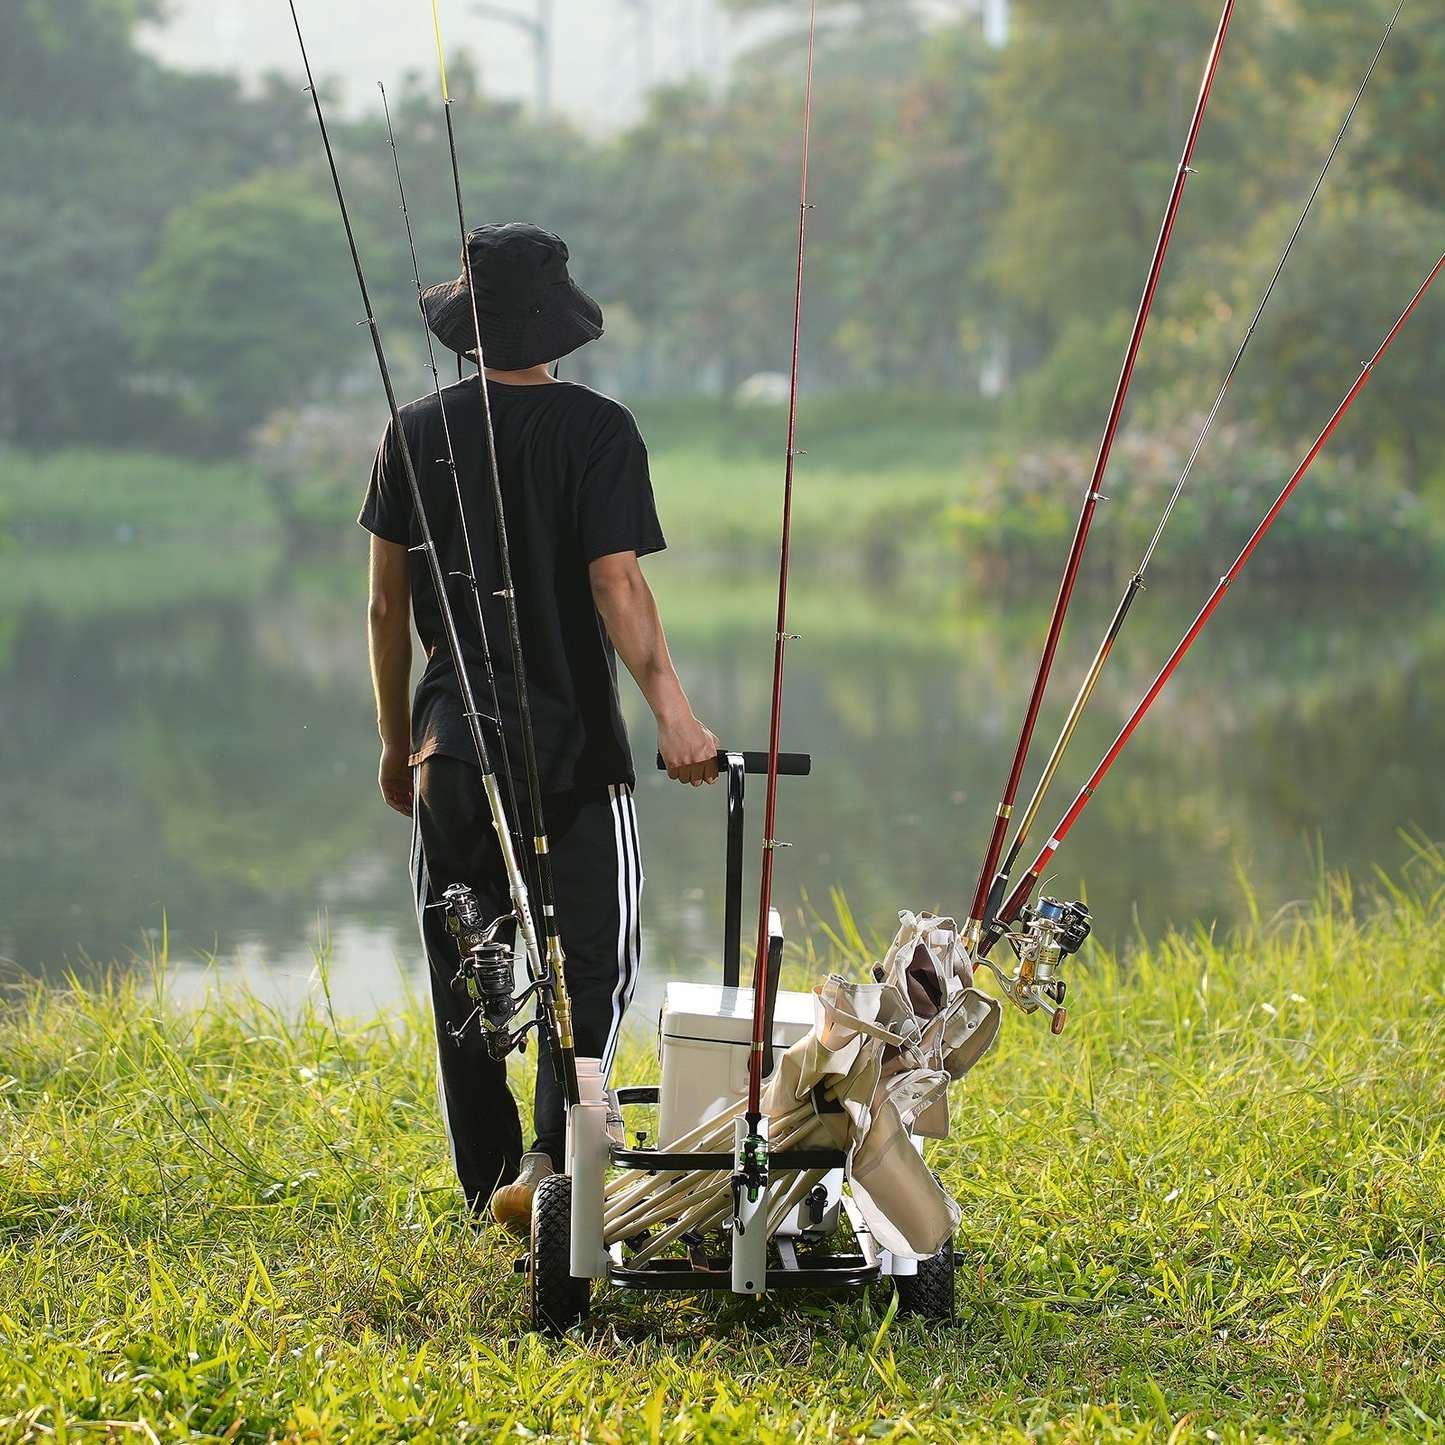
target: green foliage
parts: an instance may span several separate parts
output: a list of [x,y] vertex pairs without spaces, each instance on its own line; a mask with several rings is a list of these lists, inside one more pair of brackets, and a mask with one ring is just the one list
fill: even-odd
[[5,17],[4,44],[0,46],[0,94],[6,97],[6,109],[53,119],[79,111],[97,119],[116,110],[116,99],[143,72],[145,62],[130,48],[130,35],[139,19],[156,19],[162,10],[160,0],[10,0]]
[[[1321,456],[1306,474],[1249,564],[1252,576],[1368,581],[1383,572],[1416,578],[1441,559],[1439,528],[1415,495],[1386,467],[1363,468],[1347,453],[1340,457]],[[1021,575],[1054,562],[1067,547],[1095,460],[1097,441],[1086,444],[1035,445],[1019,454],[1001,453],[982,474],[982,484],[943,512],[941,522],[964,553],[990,568],[1014,569]],[[1258,428],[1217,424],[1210,448],[1195,463],[1162,538],[1159,560],[1173,573],[1218,576],[1229,566],[1298,466],[1301,457],[1261,438]],[[1172,423],[1123,430],[1111,451],[1107,515],[1090,541],[1093,563],[1123,582],[1139,564],[1203,426],[1203,414],[1187,413]]]
[[154,453],[78,449],[40,454],[0,450],[0,500],[11,509],[12,527],[25,543],[64,544],[99,540],[128,541],[180,535],[264,536],[275,526],[275,516],[255,475],[239,463],[205,463]]
[[[1012,0],[1010,44],[989,51],[970,6],[950,18],[918,0],[821,5],[812,130],[802,361],[803,393],[918,389],[949,394],[972,421],[981,391],[1017,390],[1011,420],[1044,443],[1096,437],[1119,361],[1119,318],[1132,315],[1218,12],[1218,0]],[[249,101],[228,80],[172,74],[135,51],[130,35],[148,0],[25,0],[13,8],[0,58],[0,327],[7,337],[0,434],[34,449],[84,439],[185,449],[235,447],[279,405],[295,412],[371,366],[315,134],[303,97],[276,87]],[[807,6],[798,0],[735,0],[735,9],[776,13],[774,38],[739,60],[725,92],[692,85],[656,91],[643,118],[621,135],[598,142],[483,96],[465,56],[449,57],[464,189],[490,216],[532,216],[567,236],[578,276],[607,310],[609,338],[569,362],[569,376],[642,398],[710,393],[727,405],[750,373],[788,369]],[[1282,0],[1235,14],[1133,388],[1151,419],[1197,409],[1228,362],[1239,325],[1352,95],[1391,8],[1389,0]],[[1234,394],[1273,443],[1290,444],[1318,418],[1321,390],[1370,347],[1440,226],[1440,27],[1406,10]],[[408,256],[380,121],[331,116],[333,138],[399,391],[421,351]],[[1426,485],[1445,459],[1434,330],[1422,323],[1402,340],[1334,448],[1400,468],[1412,485]],[[411,80],[391,99],[424,281],[455,273],[457,241],[443,114],[430,81]],[[330,508],[321,479],[292,490],[296,514]]]
[[1017,425],[1027,434],[1070,440],[1097,439],[1111,403],[1134,317],[1121,309],[1103,318],[1076,316],[1068,321],[1043,363],[1022,378],[1013,405]]
[[165,398],[152,395],[136,372],[125,316],[137,275],[149,261],[168,212],[201,191],[225,186],[263,165],[285,163],[293,156],[300,97],[272,91],[258,101],[242,101],[236,81],[221,77],[187,77],[164,71],[130,45],[132,24],[159,8],[136,0],[24,0],[6,9],[0,55],[0,122],[7,140],[0,152],[0,330],[5,335],[6,365],[0,372],[0,438],[38,448],[98,441],[185,447],[193,442]]
[[[684,391],[710,371],[712,388],[728,401],[743,378],[759,370],[785,371],[789,363],[796,255],[804,77],[796,45],[751,56],[728,93],[713,100],[700,88],[660,92],[645,120],[621,139],[609,157],[608,229],[595,244],[615,259],[605,273],[642,329],[641,390]],[[807,309],[809,332],[831,337],[848,323],[850,308],[842,280],[847,229],[867,174],[857,163],[891,121],[902,86],[915,65],[917,37],[893,35],[874,44],[847,31],[824,42],[815,85],[807,220],[811,265]],[[812,352],[812,367],[824,374],[841,370],[826,348]]]
[[[752,1300],[599,1291],[594,1319],[560,1343],[528,1336],[508,1244],[461,1221],[435,1112],[431,1031],[422,1000],[374,1020],[337,1018],[328,1005],[325,940],[318,949],[321,992],[293,1017],[236,988],[178,1005],[131,973],[89,987],[14,993],[0,1023],[0,1440],[19,1442],[106,1430],[162,1440],[458,1440],[795,1442],[799,1440],[1192,1442],[1433,1440],[1445,1424],[1437,1200],[1445,1181],[1438,1065],[1442,992],[1435,923],[1445,896],[1445,858],[1423,846],[1411,874],[1363,902],[1339,879],[1309,908],[1225,939],[1171,936],[1117,960],[1088,946],[1069,1033],[1061,1040],[1011,1014],[996,1052],[953,1092],[954,1136],[930,1160],[965,1208],[956,1329],[898,1322],[885,1289]],[[859,969],[875,954],[844,909],[833,943],[789,961],[800,984],[823,968]],[[650,1040],[633,1040],[618,1067],[628,1083],[654,1076]]]
[[[134,332],[138,353],[232,441],[246,425],[327,374],[339,335],[357,308],[343,273],[331,264],[344,239],[334,208],[295,173],[263,172],[231,188],[172,211],[166,223],[158,258],[137,280]],[[217,353],[227,358],[224,367],[212,364]]]
[[373,406],[313,405],[278,409],[252,435],[251,462],[276,503],[292,543],[325,543],[355,523],[363,490],[385,420],[385,410]]
[[[1445,102],[1438,85],[1444,40],[1434,16],[1406,3],[1379,61],[1375,76],[1361,104],[1360,125],[1351,142],[1361,174],[1432,206],[1438,206],[1445,181]],[[1282,87],[1288,108],[1295,113],[1294,130],[1300,131],[1299,119],[1318,111],[1322,101],[1336,107],[1353,95],[1363,71],[1363,59],[1371,54],[1396,7],[1393,0],[1287,0],[1263,36],[1263,60]]]
[[[1166,110],[1187,115],[1207,29],[1218,7],[1092,4],[1068,8],[1067,19],[1027,0],[1016,9],[1020,41],[1006,51],[994,94],[1010,123],[996,147],[1009,193],[995,271],[1004,287],[1032,307],[1048,353],[1019,388],[1018,417],[1023,426],[1056,438],[1078,438],[1101,430],[1169,177],[1161,163],[1180,142],[1155,127]],[[1156,422],[1205,406],[1239,342],[1394,5],[1330,3],[1242,15],[1231,31],[1196,157],[1202,171],[1186,189],[1175,245],[1141,354],[1132,395]],[[1285,447],[1312,440],[1438,255],[1439,195],[1420,189],[1439,153],[1423,143],[1440,121],[1428,93],[1409,122],[1400,108],[1436,43],[1418,23],[1397,27],[1233,388],[1232,406]],[[1445,452],[1439,405],[1439,331],[1424,312],[1397,341],[1331,448],[1398,468],[1413,487],[1425,479]],[[1020,110],[1024,90],[1054,67],[1064,98],[1040,120]],[[1120,94],[1143,124],[1117,126]]]
[[1002,330],[1003,312],[983,277],[1002,194],[993,177],[986,85],[991,59],[978,36],[962,27],[932,37],[916,75],[910,76],[893,119],[886,123],[874,145],[862,190],[852,211],[839,269],[852,305],[831,338],[860,376],[977,391],[989,342]]
[[[1313,438],[1406,306],[1442,251],[1439,214],[1400,193],[1356,187],[1335,199],[1320,218],[1309,245],[1289,271],[1254,365],[1242,385],[1242,404],[1281,434]],[[1439,322],[1439,298],[1429,295],[1392,344],[1342,428],[1341,444],[1368,458],[1397,459],[1412,485],[1422,480],[1427,463],[1438,459],[1445,430],[1445,390],[1438,382],[1445,370],[1445,334]],[[1250,255],[1262,250],[1252,232]],[[1282,217],[1275,213],[1272,230],[1279,232]],[[1340,274],[1350,277],[1349,287],[1337,285]],[[1331,298],[1327,308],[1318,303],[1322,294]]]
[[994,155],[1007,200],[993,235],[993,275],[1049,335],[1074,317],[1098,320],[1133,302],[1169,187],[1172,162],[1182,141],[1172,102],[1197,91],[1200,66],[1217,8],[1210,0],[1153,0],[1144,4],[1081,0],[1062,8],[1042,0],[1016,0],[1010,9],[1012,42],[1001,54],[990,105],[998,130]]

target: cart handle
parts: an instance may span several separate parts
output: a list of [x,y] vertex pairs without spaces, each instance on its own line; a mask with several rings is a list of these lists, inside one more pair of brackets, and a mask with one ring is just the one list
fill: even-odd
[[[780,753],[778,755],[778,775],[797,776],[809,776],[811,771],[811,755],[806,753]],[[769,754],[765,751],[742,751],[744,773],[765,774],[768,770]],[[717,762],[720,769],[727,768],[729,750],[723,749],[717,753]],[[659,752],[656,756],[657,769],[665,771],[666,766]]]

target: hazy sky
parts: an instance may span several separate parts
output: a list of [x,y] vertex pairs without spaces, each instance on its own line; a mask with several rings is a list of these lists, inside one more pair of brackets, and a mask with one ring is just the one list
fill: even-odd
[[[619,129],[636,118],[648,87],[699,73],[720,81],[732,57],[778,30],[777,18],[739,20],[727,14],[716,0],[438,0],[446,53],[467,50],[480,64],[487,93],[534,104],[538,93],[534,40],[525,28],[494,17],[501,10],[534,22],[550,12],[552,108],[589,131]],[[344,81],[343,107],[351,112],[376,105],[378,79],[392,87],[410,70],[434,76],[436,59],[431,0],[296,0],[315,72]],[[168,21],[142,30],[142,46],[176,68],[232,71],[251,81],[274,69],[300,77],[301,68],[287,0],[168,0]],[[1007,0],[918,0],[918,13],[936,19],[974,13],[997,44],[1007,31]]]
[[[757,20],[745,26],[723,14],[716,0],[493,0],[483,8],[468,0],[439,0],[442,34],[448,53],[465,49],[480,63],[487,93],[533,103],[537,92],[533,40],[523,28],[478,14],[479,8],[508,11],[532,20],[551,7],[553,107],[587,128],[617,128],[636,116],[646,84],[679,79],[694,73],[720,74],[730,54],[759,37]],[[372,106],[378,79],[391,86],[410,70],[433,76],[436,62],[431,0],[296,0],[308,48],[316,74],[342,78],[347,109]],[[273,69],[300,76],[301,68],[287,0],[170,0],[168,22],[142,31],[142,46],[178,69],[227,69],[251,80]]]

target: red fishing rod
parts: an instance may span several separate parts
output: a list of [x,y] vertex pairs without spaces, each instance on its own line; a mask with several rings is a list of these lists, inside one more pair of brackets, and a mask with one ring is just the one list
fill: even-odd
[[1227,573],[1222,578],[1079,794],[1054,830],[1047,843],[990,923],[978,953],[983,956],[1021,913],[1046,866],[1096,790],[1101,781],[1251,555],[1289,497],[1367,381],[1371,373],[1445,263],[1442,255],[1336,410]]
[[775,838],[775,825],[785,647],[788,640],[786,613],[794,466],[796,455],[796,423],[801,327],[801,311],[806,229],[809,138],[816,25],[816,0],[811,0],[804,102],[798,230],[777,615],[770,715],[757,942],[753,980],[753,1019],[746,1112],[738,1122],[735,1144],[734,1287],[750,1286],[751,1276],[763,1267],[766,1232],[766,1188],[768,1180],[767,1124],[762,1114],[761,1096],[768,1027],[770,970],[776,966],[775,948],[782,943],[771,926],[771,889],[774,852],[784,845]]
[[779,760],[785,646],[792,639],[786,631],[786,614],[794,467],[796,455],[796,427],[806,220],[810,205],[807,198],[809,133],[816,20],[816,0],[811,0],[803,120],[802,153],[795,286],[778,596],[764,816],[757,947],[754,975],[754,1021],[749,1073],[747,1116],[751,1123],[759,1117],[763,1058],[765,1047],[765,999],[769,961],[771,892],[774,851],[782,845],[774,837]]
[[[1073,703],[1032,796],[1021,817],[999,871],[1001,878],[1010,876],[1108,656],[1138,592],[1143,589],[1145,573],[1259,323],[1333,161],[1340,148],[1406,0],[1399,1],[1344,120],[1223,381],[1139,565],[1131,577]],[[990,897],[996,907],[999,899]]]
[[997,809],[985,858],[979,874],[964,941],[971,947],[975,946],[1007,883],[1006,873],[995,876],[1050,669],[1081,560],[1107,463],[1185,185],[1200,128],[1235,1],[1225,1],[1208,58],[1188,133],[1132,330],[1104,432],[1080,512],[1004,792]]

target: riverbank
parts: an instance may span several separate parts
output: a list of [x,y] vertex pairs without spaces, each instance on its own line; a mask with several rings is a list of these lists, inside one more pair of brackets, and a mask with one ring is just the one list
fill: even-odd
[[[1041,444],[968,418],[951,418],[941,398],[900,400],[895,416],[886,397],[808,400],[801,409],[794,497],[794,555],[885,582],[927,566],[988,582],[1030,582],[1061,567],[1092,462],[1089,448]],[[356,417],[313,409],[282,415],[260,435],[250,459],[204,463],[142,453],[60,452],[43,457],[0,451],[0,532],[51,558],[73,548],[224,537],[231,548],[246,545],[323,555],[343,550],[355,536],[355,517],[380,424],[370,411]],[[770,409],[729,414],[695,401],[641,405],[659,506],[672,547],[701,563],[776,557],[781,515],[783,414]],[[1373,585],[1408,582],[1440,567],[1445,557],[1445,519],[1437,502],[1416,495],[1386,473],[1360,477],[1348,455],[1327,453],[1315,464],[1251,565],[1251,575],[1291,582],[1367,580]],[[1202,455],[1169,525],[1156,565],[1160,576],[1215,577],[1228,565],[1293,470],[1296,457],[1237,428]],[[1090,565],[1101,577],[1128,577],[1143,554],[1194,438],[1188,418],[1167,431],[1125,431],[1113,453],[1106,506],[1091,531]]]
[[[1254,922],[1236,938],[1172,937],[1113,959],[1091,944],[1080,958],[1070,1030],[1061,1040],[1011,1014],[997,1051],[954,1093],[954,1135],[931,1160],[964,1206],[956,1329],[893,1320],[887,1291],[764,1301],[600,1294],[594,1321],[558,1345],[527,1335],[509,1247],[460,1225],[435,1112],[430,1032],[418,1001],[374,1020],[333,1017],[322,992],[297,1016],[235,992],[183,1009],[129,976],[80,992],[25,986],[6,996],[0,1025],[0,1441],[140,1437],[160,1440],[937,1441],[1389,1441],[1437,1438],[1445,1423],[1439,1202],[1445,1182],[1439,921],[1445,857],[1423,846],[1409,874],[1363,903],[1336,881],[1308,909]],[[869,950],[845,930],[808,969],[864,967]],[[635,1043],[618,1071],[630,1082],[651,1076],[650,1041]]]

